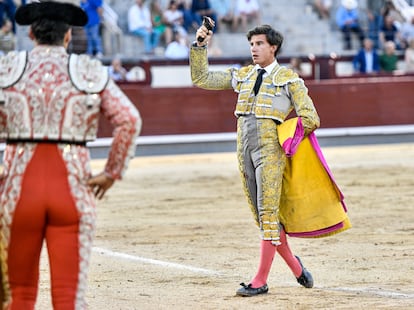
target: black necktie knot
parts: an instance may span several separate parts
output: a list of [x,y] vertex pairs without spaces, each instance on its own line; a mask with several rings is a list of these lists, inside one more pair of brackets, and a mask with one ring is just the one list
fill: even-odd
[[257,75],[256,81],[254,87],[254,93],[256,96],[258,92],[262,82],[263,76],[263,75],[266,71],[266,70],[261,68],[261,69],[258,70],[258,77]]

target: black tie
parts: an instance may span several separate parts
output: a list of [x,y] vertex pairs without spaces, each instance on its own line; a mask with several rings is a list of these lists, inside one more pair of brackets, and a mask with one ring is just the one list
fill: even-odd
[[256,96],[258,92],[262,82],[263,74],[267,71],[264,69],[260,69],[258,70],[258,74],[254,87],[254,93]]

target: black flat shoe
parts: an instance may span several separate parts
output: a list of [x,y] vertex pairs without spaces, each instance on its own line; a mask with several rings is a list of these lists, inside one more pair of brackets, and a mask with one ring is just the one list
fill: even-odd
[[268,292],[268,285],[266,284],[258,288],[253,288],[252,289],[251,284],[246,285],[245,283],[241,283],[239,284],[243,287],[238,290],[237,289],[236,295],[245,297],[249,297],[261,294],[264,294]]
[[303,265],[299,257],[297,256],[295,256],[299,262],[302,268],[302,272],[300,276],[296,279],[298,283],[306,288],[312,288],[313,286],[313,279],[311,274]]

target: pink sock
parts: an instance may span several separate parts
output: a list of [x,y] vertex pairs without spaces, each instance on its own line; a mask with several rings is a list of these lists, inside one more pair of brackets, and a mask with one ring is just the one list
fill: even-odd
[[283,228],[280,231],[280,239],[281,245],[277,246],[276,250],[279,254],[284,260],[291,270],[292,271],[296,278],[300,276],[302,272],[302,268],[298,260],[297,259],[293,254],[290,249],[289,245],[287,241],[286,234]]
[[256,275],[250,283],[251,283],[253,288],[257,288],[262,286],[266,284],[267,283],[267,279],[271,268],[274,256],[276,251],[276,247],[272,244],[270,240],[268,241],[262,240],[261,243],[261,249],[260,262],[258,270]]

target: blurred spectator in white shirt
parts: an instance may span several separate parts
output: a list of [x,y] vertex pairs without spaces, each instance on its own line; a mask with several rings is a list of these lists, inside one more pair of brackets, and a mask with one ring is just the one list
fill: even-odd
[[235,13],[234,11],[235,16],[235,20],[234,29],[237,29],[238,26],[241,25],[241,30],[246,33],[247,29],[247,23],[255,23],[255,25],[260,24],[260,10],[258,0],[236,0]]
[[187,37],[187,32],[184,26],[184,17],[183,12],[178,9],[178,2],[175,0],[171,0],[168,7],[163,14],[163,18],[164,22],[167,27],[166,31],[165,40],[167,45],[173,41],[173,36],[174,32],[179,32],[182,37]]
[[182,36],[181,32],[176,31],[175,33],[174,31],[174,37],[173,41],[168,44],[165,51],[165,57],[169,59],[187,59],[189,55],[189,47],[186,38]]
[[154,53],[154,49],[158,46],[160,39],[161,34],[153,29],[152,24],[151,14],[149,8],[144,5],[144,0],[136,0],[135,4],[131,6],[128,12],[128,24],[129,32],[134,35],[141,37],[143,39],[145,48],[145,53],[150,54]]

